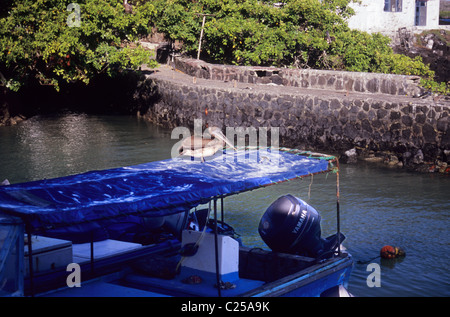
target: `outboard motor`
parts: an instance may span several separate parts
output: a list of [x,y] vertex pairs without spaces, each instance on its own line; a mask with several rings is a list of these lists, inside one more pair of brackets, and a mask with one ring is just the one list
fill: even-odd
[[261,218],[258,231],[263,240],[273,251],[307,256],[312,257],[329,257],[333,255],[334,251],[338,247],[338,243],[346,238],[341,233],[339,241],[336,235],[331,236],[326,239],[321,238],[321,229],[320,225],[321,217],[315,209],[302,200],[293,196],[289,195],[282,196],[272,203]]

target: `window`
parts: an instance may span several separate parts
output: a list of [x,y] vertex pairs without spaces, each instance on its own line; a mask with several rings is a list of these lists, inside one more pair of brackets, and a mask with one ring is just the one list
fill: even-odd
[[416,8],[415,21],[415,25],[420,26],[426,26],[427,22],[427,2],[423,0],[418,0],[420,1],[416,1]]
[[402,10],[402,0],[385,0],[384,11],[387,12],[401,12]]

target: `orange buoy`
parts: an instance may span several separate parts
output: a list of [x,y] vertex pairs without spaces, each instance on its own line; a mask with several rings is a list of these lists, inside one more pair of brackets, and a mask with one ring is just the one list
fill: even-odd
[[398,247],[394,247],[387,245],[386,244],[380,251],[380,256],[383,258],[387,259],[391,259],[406,255],[405,251]]

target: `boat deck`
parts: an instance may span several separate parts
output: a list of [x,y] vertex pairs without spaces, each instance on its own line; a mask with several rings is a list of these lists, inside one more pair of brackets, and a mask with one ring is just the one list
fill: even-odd
[[[314,259],[300,256],[270,252],[265,250],[240,247],[240,271],[239,278],[231,283],[229,288],[223,289],[219,293],[214,279],[203,279],[197,284],[187,283],[183,279],[183,275],[167,273],[175,268],[173,264],[179,260],[179,256],[164,258],[157,255],[153,255],[131,265],[124,267],[121,271],[89,281],[81,283],[81,287],[63,288],[40,295],[47,297],[204,297],[219,296],[223,297],[252,296],[273,296],[270,294],[287,285],[299,285],[311,287],[308,283],[314,284],[314,290],[324,287],[323,291],[337,282],[341,283],[344,279],[348,279],[348,267],[351,266],[350,258],[345,254],[336,258],[328,260],[318,264]],[[317,285],[316,273],[329,281],[322,285]],[[136,263],[141,263],[137,267]]]
[[[189,284],[183,283],[182,279],[179,277],[169,280],[164,280],[163,284],[159,278],[145,276],[141,274],[128,274],[122,282],[128,286],[126,287],[131,287],[160,294],[171,294],[171,296],[180,297],[207,297],[214,296],[214,294],[218,294],[218,290],[213,282],[202,282],[198,284]],[[252,290],[264,284],[264,282],[262,281],[240,278],[233,282],[234,287],[229,289],[221,289],[221,297],[235,297]]]
[[100,280],[98,280],[83,284],[82,283],[82,287],[66,288],[62,289],[43,295],[43,297],[165,297],[166,295],[159,294],[157,293],[134,288],[118,285],[113,283]]

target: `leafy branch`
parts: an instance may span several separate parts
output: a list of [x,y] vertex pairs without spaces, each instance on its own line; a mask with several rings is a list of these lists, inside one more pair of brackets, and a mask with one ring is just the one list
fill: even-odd
[[80,82],[89,83],[92,78],[104,72],[111,76],[126,69],[138,69],[143,63],[155,67],[157,63],[150,58],[152,54],[137,44],[139,36],[147,35],[150,31],[152,21],[156,12],[154,7],[150,2],[146,2],[134,8],[133,14],[126,14],[122,2],[110,0],[87,0],[79,4],[80,24],[76,27],[70,27],[67,20],[73,12],[67,10],[68,1],[58,0],[16,0],[9,2],[8,10],[1,11],[0,22],[0,71],[3,75],[2,85],[8,89],[16,91],[30,80],[37,80],[40,84],[53,86],[58,90],[62,83],[69,83]]

